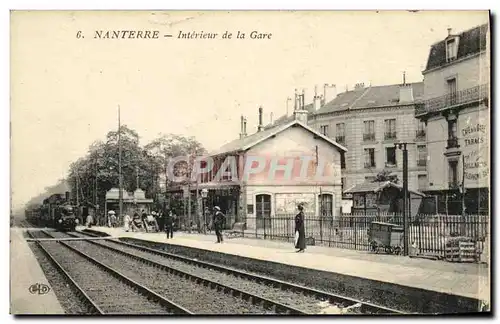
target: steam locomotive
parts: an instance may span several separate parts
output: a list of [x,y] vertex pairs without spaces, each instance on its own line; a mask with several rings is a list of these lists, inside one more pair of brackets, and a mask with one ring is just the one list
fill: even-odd
[[72,205],[69,198],[69,191],[64,194],[54,194],[44,200],[42,204],[43,205],[35,206],[25,211],[26,219],[35,226],[51,227],[61,231],[74,231],[79,222],[77,215],[75,215],[76,206]]

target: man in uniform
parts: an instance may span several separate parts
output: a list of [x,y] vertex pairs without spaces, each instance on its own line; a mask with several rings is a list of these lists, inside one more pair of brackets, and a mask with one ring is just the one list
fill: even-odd
[[216,206],[214,208],[215,212],[213,218],[213,222],[217,238],[217,242],[215,243],[221,243],[223,242],[223,238],[222,231],[225,221],[225,215],[221,212],[220,207]]
[[172,211],[169,211],[167,215],[165,215],[165,220],[164,218],[165,224],[165,230],[167,234],[167,239],[169,238],[173,238],[173,237],[174,217]]

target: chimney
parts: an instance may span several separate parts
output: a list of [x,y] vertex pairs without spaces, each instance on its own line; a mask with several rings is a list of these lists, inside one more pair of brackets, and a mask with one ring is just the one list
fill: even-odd
[[318,94],[318,87],[319,86],[315,85],[315,91],[313,99],[313,104],[315,112],[316,111],[320,109],[321,105],[321,98]]
[[289,102],[293,100],[289,97],[287,97],[286,104],[286,115],[288,118],[289,114]]
[[447,28],[448,34],[448,36],[451,36],[452,34],[452,28]]
[[263,130],[263,109],[261,105],[259,108],[259,121],[258,130],[259,132]]
[[270,115],[270,123],[272,126],[273,122],[273,112],[271,112]]
[[243,121],[243,137],[246,137],[247,135],[247,121],[246,116]]
[[299,98],[298,91],[299,90],[295,89],[294,98],[295,98],[294,105],[294,109],[295,111],[299,109]]
[[406,81],[406,76],[404,71],[403,73],[403,84],[400,85],[399,98],[399,103],[410,103],[414,101],[413,94],[413,88],[411,84],[407,84]]
[[308,118],[308,112],[305,108],[304,104],[305,90],[303,90],[301,95],[298,95],[299,106],[297,110],[294,111],[294,119],[304,124],[307,124]]
[[301,102],[300,100],[301,106],[300,104],[300,109],[303,110],[305,109],[305,89],[302,89]]
[[324,87],[324,104],[326,104],[331,101],[335,99],[337,95],[336,90],[336,86],[333,84],[326,84],[325,82]]
[[364,83],[357,83],[354,88],[354,90],[363,89],[364,87]]
[[241,140],[244,136],[244,117],[245,116],[241,115],[240,126],[240,138]]

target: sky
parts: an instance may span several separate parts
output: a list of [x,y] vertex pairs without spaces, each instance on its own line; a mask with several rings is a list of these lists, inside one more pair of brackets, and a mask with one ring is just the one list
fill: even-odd
[[[430,46],[446,37],[448,27],[457,33],[489,21],[485,11],[407,12],[320,11],[300,12],[200,12],[96,11],[80,12],[46,11],[42,12],[12,12],[11,17],[11,181],[12,207],[17,208],[66,175],[72,162],[85,155],[91,142],[105,139],[106,132],[117,129],[117,112],[120,105],[122,123],[136,130],[141,137],[141,144],[146,144],[162,133],[173,133],[196,137],[207,149],[212,150],[237,137],[240,131],[240,115],[246,115],[248,134],[257,131],[258,107],[263,105],[265,125],[270,121],[270,112],[276,118],[286,112],[286,97],[292,97],[295,88],[306,89],[306,103],[312,100],[315,84],[321,90],[324,83],[335,84],[339,93],[359,82],[373,85],[400,84],[404,70],[407,82],[420,82]],[[160,39],[93,39],[94,32],[103,30],[159,30]],[[219,33],[217,39],[177,39],[179,31]],[[249,39],[251,31],[272,34],[271,39]],[[233,39],[219,39],[226,30],[233,34]],[[246,39],[235,39],[238,31],[246,33]],[[77,31],[82,31],[83,38],[77,38]],[[164,34],[174,35],[165,39]]]

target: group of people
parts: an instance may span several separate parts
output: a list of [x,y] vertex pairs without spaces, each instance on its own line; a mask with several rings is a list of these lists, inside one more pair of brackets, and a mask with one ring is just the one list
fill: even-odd
[[[124,217],[124,228],[126,232],[146,230],[148,232],[154,231],[158,232],[162,230],[166,232],[167,238],[173,238],[173,232],[174,226],[177,220],[177,217],[171,210],[164,213],[154,211],[149,214],[142,210],[140,216],[137,211],[131,218],[127,213]],[[214,228],[217,240],[216,243],[223,243],[223,238],[222,231],[225,225],[226,220],[226,216],[221,210],[219,206],[215,206],[213,215],[207,207],[204,212],[205,227],[210,230]],[[299,212],[295,218],[295,244],[296,252],[304,252],[306,245],[304,217],[304,207],[302,203],[297,206]],[[118,223],[116,213],[112,210],[108,212],[108,227],[117,227]],[[93,226],[93,217],[88,214],[85,225],[89,227]],[[212,217],[209,225],[210,213]]]
[[126,232],[131,231],[135,232],[144,230],[147,232],[158,232],[164,230],[171,235],[173,235],[173,229],[176,218],[172,211],[166,212],[165,214],[161,211],[158,212],[154,211],[148,213],[142,210],[140,216],[138,212],[134,213],[133,218],[126,214],[124,217],[124,228]]

